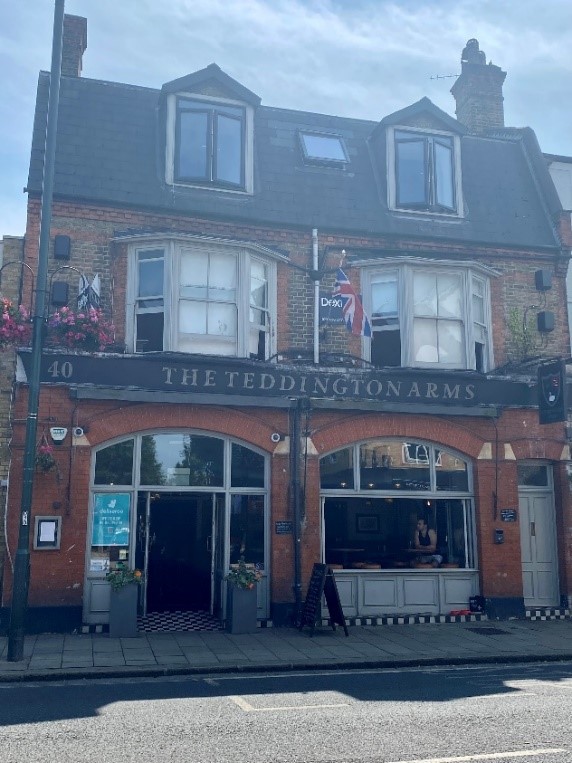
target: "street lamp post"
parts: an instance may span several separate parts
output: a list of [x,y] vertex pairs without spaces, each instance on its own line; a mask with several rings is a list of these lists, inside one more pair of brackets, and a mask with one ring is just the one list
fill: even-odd
[[23,660],[25,627],[30,573],[30,556],[29,543],[39,399],[44,320],[47,297],[47,277],[52,205],[61,66],[64,11],[64,0],[55,0],[48,112],[46,130],[45,152],[41,202],[41,215],[36,292],[33,315],[32,351],[30,372],[23,466],[23,479],[17,550],[15,557],[7,659],[14,662]]

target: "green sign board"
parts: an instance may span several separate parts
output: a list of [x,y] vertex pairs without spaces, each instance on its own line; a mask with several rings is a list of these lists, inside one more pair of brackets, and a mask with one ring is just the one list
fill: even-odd
[[129,546],[130,510],[131,497],[129,493],[99,493],[94,496],[93,526],[92,533],[92,546]]

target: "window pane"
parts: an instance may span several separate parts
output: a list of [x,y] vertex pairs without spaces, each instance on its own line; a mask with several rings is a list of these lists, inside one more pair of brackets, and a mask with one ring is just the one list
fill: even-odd
[[209,257],[207,253],[186,250],[181,253],[180,268],[180,296],[198,299],[206,299],[207,295],[208,275]]
[[413,443],[403,443],[399,441],[371,441],[360,446],[360,490],[429,490],[429,450],[427,446]]
[[389,275],[377,277],[372,284],[372,317],[376,325],[384,325],[397,322],[398,305],[397,286],[397,274],[387,274]]
[[320,459],[320,471],[321,489],[338,488],[346,489],[354,487],[353,464],[353,449],[349,448],[343,450],[337,451]]
[[348,161],[340,137],[336,136],[315,135],[303,133],[301,135],[305,151],[305,155],[309,158],[344,162]]
[[250,300],[250,306],[267,308],[267,269],[264,264],[252,259],[251,263]]
[[438,363],[439,357],[437,335],[437,322],[433,320],[421,319],[415,319],[413,325],[413,357],[416,362],[431,363]]
[[548,467],[545,465],[519,464],[517,466],[518,483],[520,486],[537,487],[545,487],[549,485],[548,474]]
[[461,279],[457,276],[452,276],[440,274],[437,278],[438,304],[438,316],[447,318],[451,317],[462,318],[462,304]]
[[435,523],[437,535],[437,551],[443,558],[442,566],[448,566],[464,568],[468,566],[465,529],[465,508],[466,502],[461,500],[436,500],[435,505]]
[[414,286],[413,300],[414,314],[418,316],[436,316],[438,312],[437,287],[437,280],[435,275],[419,272],[413,274],[413,288]]
[[223,440],[199,435],[188,435],[173,433],[161,435],[146,435],[142,437],[141,458],[141,467],[140,472],[142,485],[199,486],[223,486]]
[[399,204],[423,204],[427,203],[426,192],[425,159],[424,140],[401,142],[396,142],[397,160],[397,196]]
[[136,316],[136,352],[154,352],[163,350],[164,316],[163,312],[151,312],[147,313],[141,313]]
[[213,303],[209,303],[207,307],[207,333],[214,336],[237,337],[237,314],[235,305],[228,305]]
[[216,178],[221,181],[240,185],[242,181],[242,121],[218,114],[217,121]]
[[149,297],[158,296],[163,294],[163,273],[164,263],[162,259],[156,260],[140,260],[138,269],[139,271],[138,297]]
[[463,341],[462,324],[458,322],[444,321],[439,321],[437,325],[439,349],[439,362],[464,366],[464,350]]
[[210,254],[209,259],[208,284],[208,296],[210,300],[227,301],[234,301],[236,297],[237,272],[237,260],[235,256],[223,254]]
[[94,484],[99,485],[132,485],[134,439],[130,439],[110,446],[101,450],[96,453]]
[[179,332],[189,334],[198,334],[205,335],[207,332],[207,303],[203,302],[193,302],[186,300],[179,301]]
[[468,466],[466,462],[453,454],[443,450],[436,450],[436,484],[437,490],[460,491],[468,491]]
[[178,166],[178,177],[184,177],[202,179],[208,179],[208,117],[207,113],[183,111],[179,113],[180,124]]
[[255,452],[249,448],[233,443],[232,448],[231,475],[231,487],[264,487],[264,456]]
[[452,169],[452,151],[450,147],[443,145],[439,142],[434,142],[435,169],[436,187],[436,203],[452,209],[454,205],[453,174]]
[[264,570],[264,497],[259,495],[232,495],[231,500],[230,531],[230,564],[236,564],[242,557],[247,564],[252,564],[259,570]]

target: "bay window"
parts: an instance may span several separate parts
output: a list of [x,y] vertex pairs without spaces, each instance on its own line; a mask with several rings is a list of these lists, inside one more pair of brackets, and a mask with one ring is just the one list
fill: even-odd
[[164,241],[160,244],[134,246],[131,253],[127,306],[127,339],[134,352],[173,351],[234,357],[247,357],[264,360],[273,354],[273,333],[275,305],[275,263],[243,247],[203,242]]
[[371,317],[372,335],[369,360],[378,367],[436,367],[454,369],[473,369],[483,373],[492,367],[492,350],[490,344],[490,315],[488,278],[463,265],[441,265],[429,263],[425,265],[417,264],[402,264],[397,267],[364,270],[365,292],[365,305]]

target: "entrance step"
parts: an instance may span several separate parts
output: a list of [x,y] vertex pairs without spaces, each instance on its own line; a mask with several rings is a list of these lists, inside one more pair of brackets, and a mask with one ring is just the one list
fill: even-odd
[[[394,615],[375,617],[370,617],[346,618],[346,624],[349,626],[373,626],[415,624],[444,623],[477,622],[487,621],[487,614],[474,613],[463,615],[402,615],[398,614]],[[321,619],[321,625],[326,628],[329,624],[329,619]]]
[[526,610],[525,614],[526,618],[532,621],[543,621],[564,619],[568,619],[572,618],[572,610],[568,609],[554,608],[532,608]]

